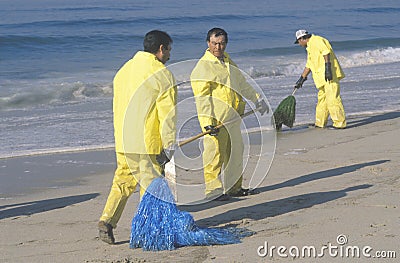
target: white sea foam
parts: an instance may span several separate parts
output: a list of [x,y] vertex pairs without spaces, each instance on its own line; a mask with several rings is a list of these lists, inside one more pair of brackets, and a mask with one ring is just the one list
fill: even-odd
[[387,63],[400,62],[400,48],[387,47],[387,48],[377,49],[351,53],[343,55],[338,58],[340,61],[341,65],[345,68],[364,66],[371,65],[375,65]]

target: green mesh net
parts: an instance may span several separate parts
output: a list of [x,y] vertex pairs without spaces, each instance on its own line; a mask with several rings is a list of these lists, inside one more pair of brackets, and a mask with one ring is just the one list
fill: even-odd
[[278,105],[278,106],[273,114],[276,128],[277,130],[281,130],[283,124],[291,128],[293,127],[293,124],[295,120],[295,115],[296,101],[295,96],[291,95],[287,97]]

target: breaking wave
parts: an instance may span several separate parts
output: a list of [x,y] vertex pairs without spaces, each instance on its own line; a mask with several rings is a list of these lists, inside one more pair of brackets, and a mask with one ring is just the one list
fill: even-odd
[[112,85],[110,84],[87,84],[80,82],[76,82],[72,83],[64,83],[49,85],[47,83],[47,87],[37,86],[29,90],[20,91],[13,94],[0,97],[0,110],[28,108],[40,105],[55,105],[65,103],[70,103],[79,102],[87,99],[103,97],[111,97],[113,92]]

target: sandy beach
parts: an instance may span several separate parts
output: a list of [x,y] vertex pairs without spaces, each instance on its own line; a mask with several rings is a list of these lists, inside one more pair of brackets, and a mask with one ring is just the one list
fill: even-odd
[[[97,223],[109,192],[115,164],[112,149],[95,152],[70,153],[67,160],[77,160],[67,164],[59,161],[61,154],[2,159],[2,170],[11,177],[21,177],[25,171],[48,178],[53,174],[64,183],[65,187],[43,190],[46,184],[40,184],[28,194],[0,199],[0,262],[272,262],[397,262],[400,257],[400,143],[400,111],[371,116],[364,116],[348,120],[348,128],[344,130],[317,129],[304,126],[278,133],[275,157],[268,175],[260,187],[260,194],[224,202],[213,202],[201,205],[180,207],[193,215],[198,225],[206,227],[227,226],[243,227],[256,232],[253,236],[244,238],[240,244],[219,246],[204,246],[184,247],[173,251],[147,252],[137,249],[129,249],[130,224],[139,199],[138,191],[131,197],[115,232],[117,244],[112,246],[105,244],[98,239]],[[92,160],[92,166],[79,167],[79,162],[82,158]],[[46,164],[54,162],[59,165],[49,169]],[[29,168],[23,167],[34,161],[36,165]],[[315,258],[310,247],[315,247]],[[71,173],[70,180],[65,179]]]

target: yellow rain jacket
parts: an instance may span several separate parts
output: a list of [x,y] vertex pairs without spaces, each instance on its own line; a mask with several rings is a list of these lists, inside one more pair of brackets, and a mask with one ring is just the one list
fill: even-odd
[[[191,75],[191,84],[196,100],[196,105],[199,117],[199,121],[202,128],[208,125],[217,125],[221,122],[227,121],[237,116],[237,113],[243,114],[245,106],[244,97],[256,103],[260,96],[247,81],[234,62],[231,60],[229,55],[225,52],[224,64],[222,63],[207,49],[205,53],[196,66]],[[233,108],[236,112],[232,111]]]
[[144,154],[159,154],[163,148],[167,148],[175,142],[176,107],[177,91],[174,78],[171,72],[153,54],[143,51],[139,51],[118,71],[114,79],[114,96],[113,101],[114,123],[115,147],[117,152]]
[[345,77],[344,73],[338,61],[328,40],[320,36],[312,35],[307,44],[307,48],[306,49],[308,54],[307,59],[306,67],[311,69],[314,82],[318,89],[326,84],[325,77],[325,64],[324,55],[330,54],[330,61],[332,66],[333,80],[335,82]]

